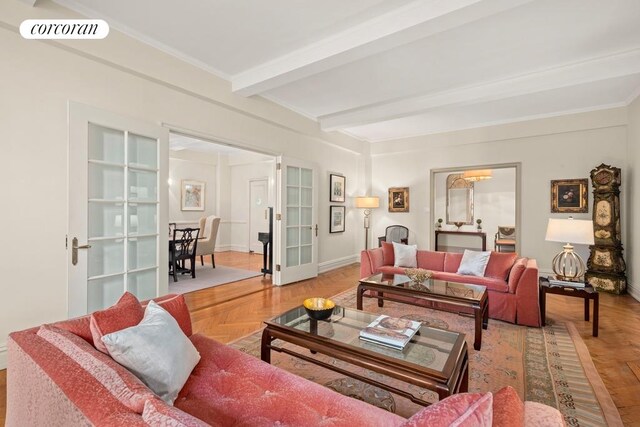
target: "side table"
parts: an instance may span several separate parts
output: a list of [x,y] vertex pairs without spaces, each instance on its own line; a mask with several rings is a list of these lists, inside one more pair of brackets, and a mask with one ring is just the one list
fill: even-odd
[[551,286],[546,278],[541,277],[539,280],[539,292],[541,316],[541,320],[542,326],[545,326],[546,320],[546,294],[554,294],[572,297],[584,298],[584,320],[589,322],[589,301],[593,299],[593,327],[592,334],[594,337],[598,337],[599,303],[599,294],[593,287],[587,286],[584,288],[579,288],[556,286]]

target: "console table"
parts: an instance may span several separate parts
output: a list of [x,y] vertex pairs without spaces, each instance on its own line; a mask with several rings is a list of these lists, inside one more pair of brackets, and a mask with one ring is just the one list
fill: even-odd
[[439,245],[439,236],[443,234],[452,235],[475,236],[481,239],[482,243],[481,248],[482,246],[482,251],[486,251],[486,232],[457,231],[449,230],[451,231],[441,230],[435,230],[435,250],[438,251]]

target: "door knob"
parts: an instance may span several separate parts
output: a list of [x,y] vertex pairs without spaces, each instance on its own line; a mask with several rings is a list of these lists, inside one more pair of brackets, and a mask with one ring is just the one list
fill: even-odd
[[78,259],[78,249],[88,249],[92,246],[88,244],[79,246],[78,244],[78,240],[75,236],[72,241],[72,263],[73,265],[77,265]]

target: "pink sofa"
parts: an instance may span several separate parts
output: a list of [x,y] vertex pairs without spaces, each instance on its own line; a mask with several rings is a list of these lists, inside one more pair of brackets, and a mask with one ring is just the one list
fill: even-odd
[[189,312],[182,296],[171,295],[157,300],[159,304],[172,314],[201,355],[201,360],[195,367],[172,407],[161,400],[130,372],[93,346],[89,316],[74,319],[12,333],[8,343],[9,362],[7,380],[7,426],[78,425],[117,426],[281,426],[440,426],[449,425],[455,420],[467,420],[459,425],[563,425],[559,411],[547,406],[531,402],[523,403],[513,389],[506,388],[496,393],[466,393],[455,395],[422,410],[408,420],[360,401],[344,396],[199,334],[192,334]]
[[[434,272],[433,276],[435,279],[482,285],[486,286],[489,292],[489,317],[521,325],[537,327],[541,326],[538,293],[538,270],[536,260],[518,257],[516,253],[504,253],[492,252],[484,277],[461,275],[457,273],[463,254],[459,253],[440,252],[417,250],[417,266]],[[403,274],[405,269],[400,267],[394,267],[393,245],[383,243],[383,247],[361,251],[360,277],[365,278],[378,273],[395,274]]]

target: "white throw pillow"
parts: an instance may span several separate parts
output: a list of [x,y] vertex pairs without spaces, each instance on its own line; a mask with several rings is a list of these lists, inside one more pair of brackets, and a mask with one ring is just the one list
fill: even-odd
[[200,359],[200,355],[193,344],[182,331],[174,317],[152,300],[146,308],[143,320],[137,325],[103,336],[102,339],[112,358],[127,368],[168,404],[172,404]]
[[394,259],[395,257],[394,267],[398,267],[417,268],[417,245],[408,245],[392,242],[394,250]]
[[483,277],[491,254],[491,251],[477,251],[465,250],[459,267],[457,273],[463,275],[469,275]]

